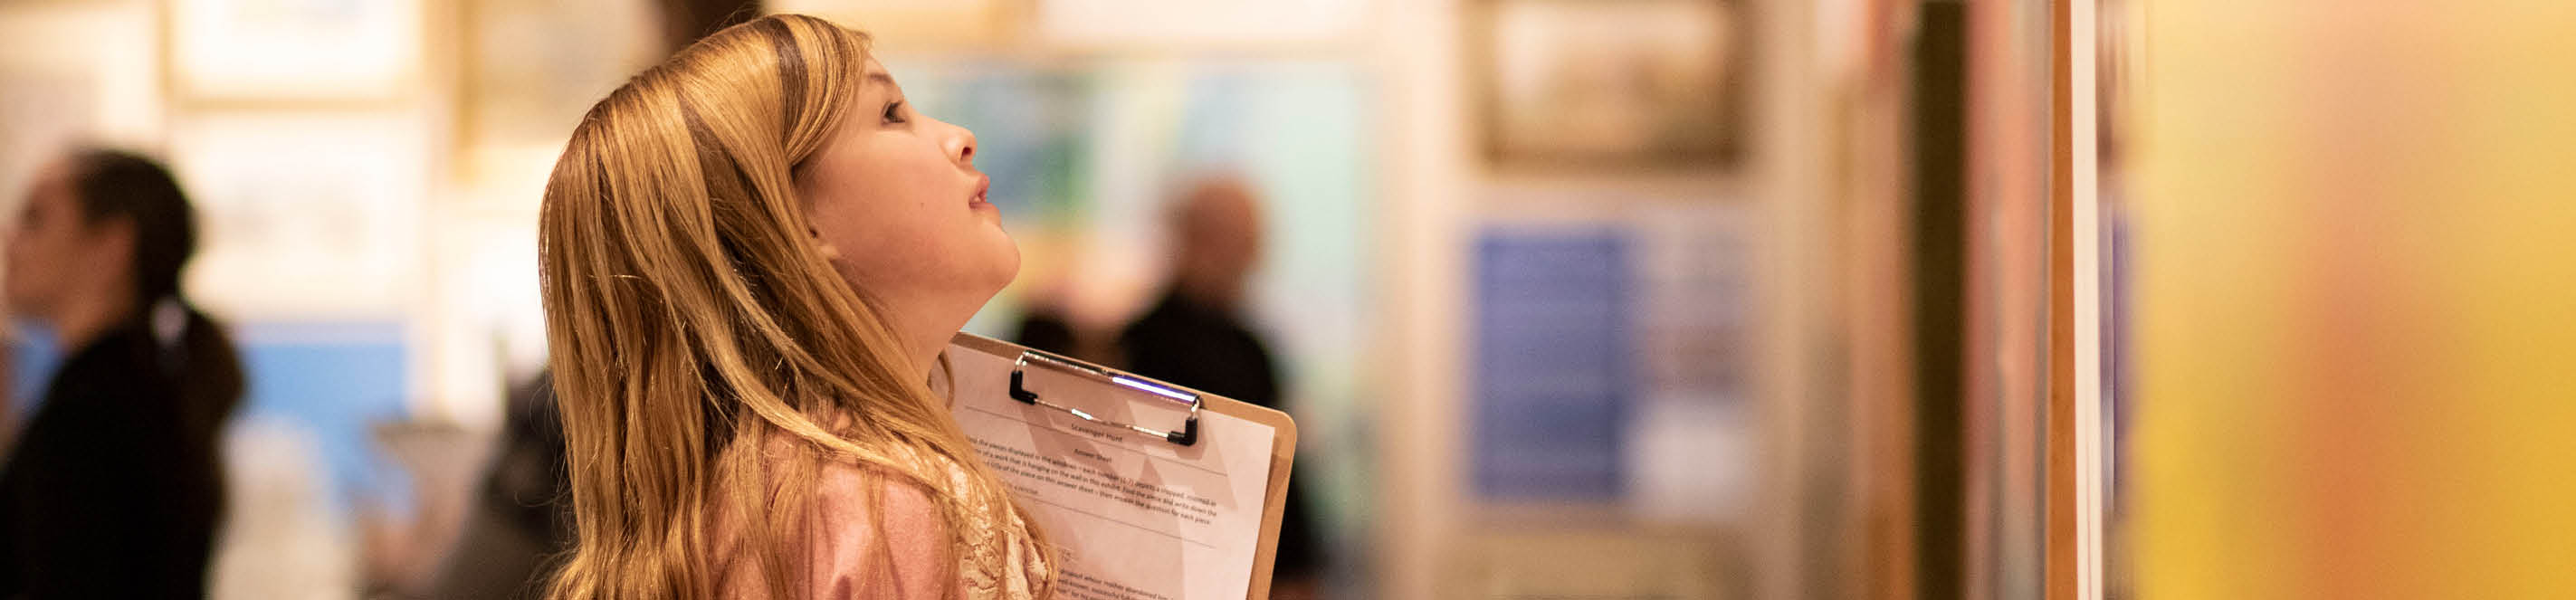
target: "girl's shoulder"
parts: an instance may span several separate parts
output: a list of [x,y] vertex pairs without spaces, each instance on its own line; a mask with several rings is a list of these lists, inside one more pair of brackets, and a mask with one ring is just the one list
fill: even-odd
[[955,562],[946,560],[951,538],[945,515],[929,488],[897,476],[882,467],[838,460],[825,462],[818,471],[809,504],[813,520],[808,539],[816,598],[937,598],[956,572]]
[[[749,552],[741,533],[763,521],[778,523],[774,549],[790,561],[803,597],[819,599],[939,598],[958,575],[947,522],[935,491],[886,467],[849,460],[824,459],[814,466],[803,487],[801,514],[782,514],[788,507],[719,500],[728,516],[718,518],[715,539],[720,568],[718,598],[766,598],[772,595],[764,567]],[[762,460],[813,460],[814,454],[784,451],[792,442],[770,439]]]
[[[1051,565],[1016,509],[972,503],[979,495],[953,493],[975,483],[964,467],[951,459],[895,452],[894,460],[919,460],[917,471],[935,480],[924,484],[884,466],[849,460],[826,460],[817,472],[811,500],[814,598],[938,598],[953,584],[962,600],[1031,600],[1042,596],[1051,579]],[[969,501],[954,514],[962,522],[950,522],[943,501]],[[901,591],[879,597],[877,589]]]

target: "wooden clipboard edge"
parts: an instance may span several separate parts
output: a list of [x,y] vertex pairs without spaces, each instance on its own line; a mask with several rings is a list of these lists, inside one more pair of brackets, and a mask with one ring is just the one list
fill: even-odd
[[[1267,600],[1274,570],[1281,523],[1299,434],[1296,423],[1286,413],[1140,375],[1114,369],[1108,369],[1200,395],[1202,410],[1215,412],[1267,425],[1274,429],[1272,456],[1259,538],[1262,542],[1256,552],[1247,600]],[[1014,360],[1028,348],[1007,342],[959,331],[952,339],[951,345]],[[1075,361],[1088,366],[1101,367],[1087,362]]]

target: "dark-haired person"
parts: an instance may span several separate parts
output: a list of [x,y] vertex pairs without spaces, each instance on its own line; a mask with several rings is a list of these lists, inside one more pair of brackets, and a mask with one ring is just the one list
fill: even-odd
[[6,299],[13,316],[43,323],[53,332],[66,357],[44,387],[44,397],[0,471],[0,598],[204,598],[207,568],[225,497],[216,442],[223,423],[240,401],[244,383],[235,351],[219,325],[191,307],[180,290],[180,275],[196,247],[193,209],[169,171],[147,157],[115,151],[87,151],[56,162],[39,175],[6,239]]
[[[1250,183],[1234,176],[1211,176],[1184,187],[1169,212],[1174,257],[1166,290],[1160,300],[1121,332],[1118,341],[1131,371],[1268,408],[1285,410],[1281,389],[1282,373],[1263,339],[1243,318],[1247,282],[1259,261],[1264,230],[1259,202]],[[1308,509],[1306,488],[1296,487],[1309,467],[1300,467],[1291,476],[1288,504],[1283,513],[1275,555],[1272,599],[1299,600],[1320,596],[1326,559],[1321,534]]]

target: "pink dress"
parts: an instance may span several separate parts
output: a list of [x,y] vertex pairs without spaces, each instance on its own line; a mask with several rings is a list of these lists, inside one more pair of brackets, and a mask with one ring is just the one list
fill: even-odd
[[[1027,525],[1015,516],[1005,523],[975,518],[964,524],[973,543],[951,564],[939,564],[940,548],[949,542],[937,505],[921,486],[886,480],[881,498],[872,502],[862,466],[833,460],[817,472],[815,493],[809,496],[807,527],[799,543],[809,572],[802,588],[815,600],[936,600],[951,579],[965,600],[1035,600],[1048,578],[1049,564],[1028,535]],[[756,599],[770,596],[764,573],[748,553],[720,552],[716,590],[721,599]],[[967,485],[967,473],[951,464],[948,469],[953,487]],[[733,548],[732,535],[718,531],[718,548]],[[873,556],[881,534],[891,557]],[[870,509],[875,510],[883,528],[871,526]],[[979,509],[968,514],[990,514]]]

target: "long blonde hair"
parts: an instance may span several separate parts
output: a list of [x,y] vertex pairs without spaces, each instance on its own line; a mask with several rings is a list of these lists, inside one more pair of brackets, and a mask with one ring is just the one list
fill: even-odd
[[[578,541],[550,588],[553,599],[703,598],[713,595],[717,577],[715,526],[730,526],[777,597],[791,597],[808,568],[790,554],[822,461],[856,461],[880,491],[888,478],[922,486],[941,509],[951,539],[940,564],[953,564],[990,529],[960,526],[970,522],[1006,523],[1023,515],[975,453],[922,372],[908,370],[901,347],[865,294],[842,279],[812,239],[795,173],[828,142],[865,79],[867,36],[819,19],[793,15],[765,17],[714,33],[635,77],[594,106],[578,126],[549,179],[540,220],[540,259],[554,382],[565,428]],[[784,460],[768,439],[796,439]],[[964,471],[966,485],[952,485],[952,469]]]

